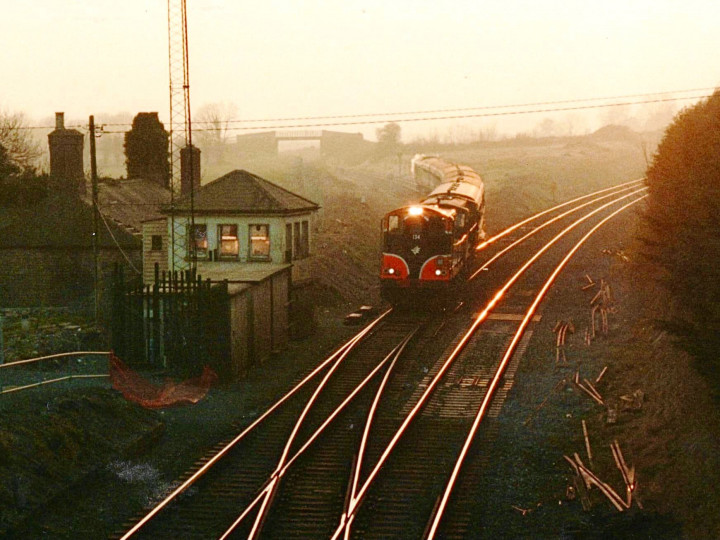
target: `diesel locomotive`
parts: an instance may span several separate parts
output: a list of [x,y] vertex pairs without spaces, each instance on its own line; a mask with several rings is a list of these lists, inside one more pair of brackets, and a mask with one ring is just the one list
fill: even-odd
[[412,161],[413,172],[419,185],[436,184],[433,190],[418,203],[393,210],[382,218],[382,250],[380,274],[382,297],[393,304],[413,299],[417,292],[444,295],[449,294],[461,280],[472,261],[476,244],[485,237],[484,226],[485,201],[483,182],[479,174],[469,167],[447,161],[439,157],[418,155]]

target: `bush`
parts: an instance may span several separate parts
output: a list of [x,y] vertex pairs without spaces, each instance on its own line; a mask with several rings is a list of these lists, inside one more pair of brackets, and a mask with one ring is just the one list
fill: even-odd
[[697,358],[701,371],[711,376],[715,383],[720,383],[720,361],[716,353],[720,348],[720,91],[716,91],[710,98],[680,113],[668,128],[647,172],[647,182],[649,193],[646,215],[645,255],[660,270],[662,283],[670,295],[672,306],[664,325],[679,338],[680,344]]
[[165,187],[169,187],[169,135],[160,121],[157,113],[139,113],[133,120],[132,129],[125,134],[125,140],[124,144],[126,156],[127,174],[128,178],[142,178],[152,180]]

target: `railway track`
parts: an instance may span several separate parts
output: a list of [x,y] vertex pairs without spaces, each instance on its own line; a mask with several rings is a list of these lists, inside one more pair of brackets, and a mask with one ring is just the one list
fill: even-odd
[[[552,281],[550,281],[532,301],[523,316],[520,326],[501,354],[481,355],[494,374],[489,385],[481,389],[482,403],[468,439],[461,446],[458,442],[458,433],[464,432],[461,418],[448,434],[443,431],[452,423],[448,417],[436,422],[423,413],[408,434],[397,446],[394,456],[388,459],[392,445],[401,439],[396,439],[386,448],[350,509],[350,521],[355,521],[358,538],[415,538],[424,536],[420,515],[433,515],[432,498],[429,494],[437,491],[435,483],[442,478],[447,478],[452,470],[452,479],[456,478],[459,465],[450,470],[446,465],[449,455],[466,454],[468,445],[473,442],[480,422],[488,410],[499,412],[499,406],[496,391],[506,371],[510,360],[518,351],[520,341],[528,337],[525,332],[541,299]],[[632,204],[637,201],[639,190],[633,190],[595,208],[568,226],[542,245],[498,291],[449,354],[406,419],[416,416],[430,390],[444,380],[443,389],[459,385],[459,380],[449,380],[450,366],[462,366],[461,372],[473,367],[468,352],[477,351],[481,344],[471,342],[478,337],[476,331],[508,290],[537,260],[557,242],[586,221],[630,197]],[[348,522],[344,521],[336,532],[336,536],[350,537]],[[564,260],[563,266],[585,240],[585,236],[579,243],[575,243]],[[439,447],[434,444],[436,433],[442,433],[443,444]],[[441,499],[439,517],[452,489]],[[414,491],[405,484],[407,478],[414,478]],[[443,399],[442,390],[433,394],[433,400]],[[433,521],[429,535],[434,536],[438,527]],[[375,481],[374,475],[382,467],[381,479]],[[553,274],[553,280],[562,267],[558,266]],[[446,398],[439,409],[446,410]],[[502,394],[510,387],[505,383]],[[432,411],[429,402],[426,411]]]
[[[303,444],[312,437],[331,413],[340,406],[347,395],[360,384],[367,384],[367,374],[410,332],[415,332],[420,325],[427,324],[426,320],[396,318],[389,320],[387,311],[369,327],[365,328],[327,359],[311,374],[314,379],[323,378],[318,386],[309,385],[310,376],[303,380],[271,410],[233,440],[219,443],[211,454],[200,460],[180,480],[180,485],[157,507],[137,521],[130,529],[116,537],[161,538],[177,537],[188,538],[203,538],[221,535],[238,516],[238,509],[250,504],[287,462],[295,462],[298,453],[304,452]],[[319,397],[302,423],[297,422],[317,392]],[[288,433],[298,434],[288,442]]]
[[[481,423],[485,417],[496,418],[511,387],[515,369],[530,338],[538,306],[550,284],[541,279],[546,268],[538,261],[558,257],[566,263],[593,231],[642,196],[638,181],[568,202],[514,225],[479,246],[484,261],[470,277],[466,304],[455,312],[426,313],[420,318],[386,313],[313,371],[314,385],[302,383],[265,417],[233,441],[217,446],[216,453],[197,464],[165,502],[138,521],[122,537],[160,538],[258,537],[267,538],[377,538],[464,537],[475,504],[478,488],[483,467],[483,448],[494,439],[493,424]],[[523,291],[503,313],[493,313],[509,297],[511,288]],[[567,247],[559,244],[580,231],[586,235]],[[557,233],[557,227],[574,216],[578,218]],[[557,265],[551,274],[556,276],[562,267]],[[534,228],[528,224],[546,218]],[[471,455],[470,466],[463,461]]]

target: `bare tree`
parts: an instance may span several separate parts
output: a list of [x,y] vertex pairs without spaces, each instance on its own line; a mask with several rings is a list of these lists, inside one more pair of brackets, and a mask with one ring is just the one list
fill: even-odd
[[203,105],[196,112],[193,118],[193,144],[202,151],[202,167],[204,172],[222,170],[225,157],[225,153],[229,128],[231,127],[231,121],[238,116],[238,109],[236,104],[215,102]]
[[479,142],[492,141],[498,140],[497,124],[493,123],[488,124],[482,124],[475,132],[475,140]]
[[401,126],[393,121],[376,130],[376,135],[378,143],[378,147],[380,154],[387,155],[394,155],[402,151],[401,140]]
[[552,119],[546,117],[538,124],[534,130],[534,135],[538,137],[551,137],[556,135],[557,131],[557,123]]
[[8,159],[13,163],[22,169],[27,170],[33,168],[36,161],[42,154],[42,149],[39,143],[33,136],[27,125],[25,117],[23,113],[11,113],[4,111],[0,111],[0,143],[6,150]]
[[230,124],[230,121],[238,115],[238,110],[236,105],[232,103],[224,103],[216,102],[203,105],[197,110],[193,119],[193,134],[199,145],[205,144],[211,146],[224,144]]

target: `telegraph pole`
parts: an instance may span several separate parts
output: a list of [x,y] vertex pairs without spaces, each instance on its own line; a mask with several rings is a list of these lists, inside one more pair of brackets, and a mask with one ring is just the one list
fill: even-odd
[[[3,316],[1,312],[0,315],[0,365],[4,363],[4,348],[3,327]],[[1,384],[0,387],[0,391],[2,387],[2,385]]]
[[99,247],[98,228],[99,224],[98,213],[98,190],[97,171],[96,154],[95,131],[94,116],[90,114],[89,119],[90,149],[91,177],[92,187],[93,221],[93,230],[92,239],[94,262],[94,315],[96,326],[98,322],[99,300],[99,268],[98,253]]

